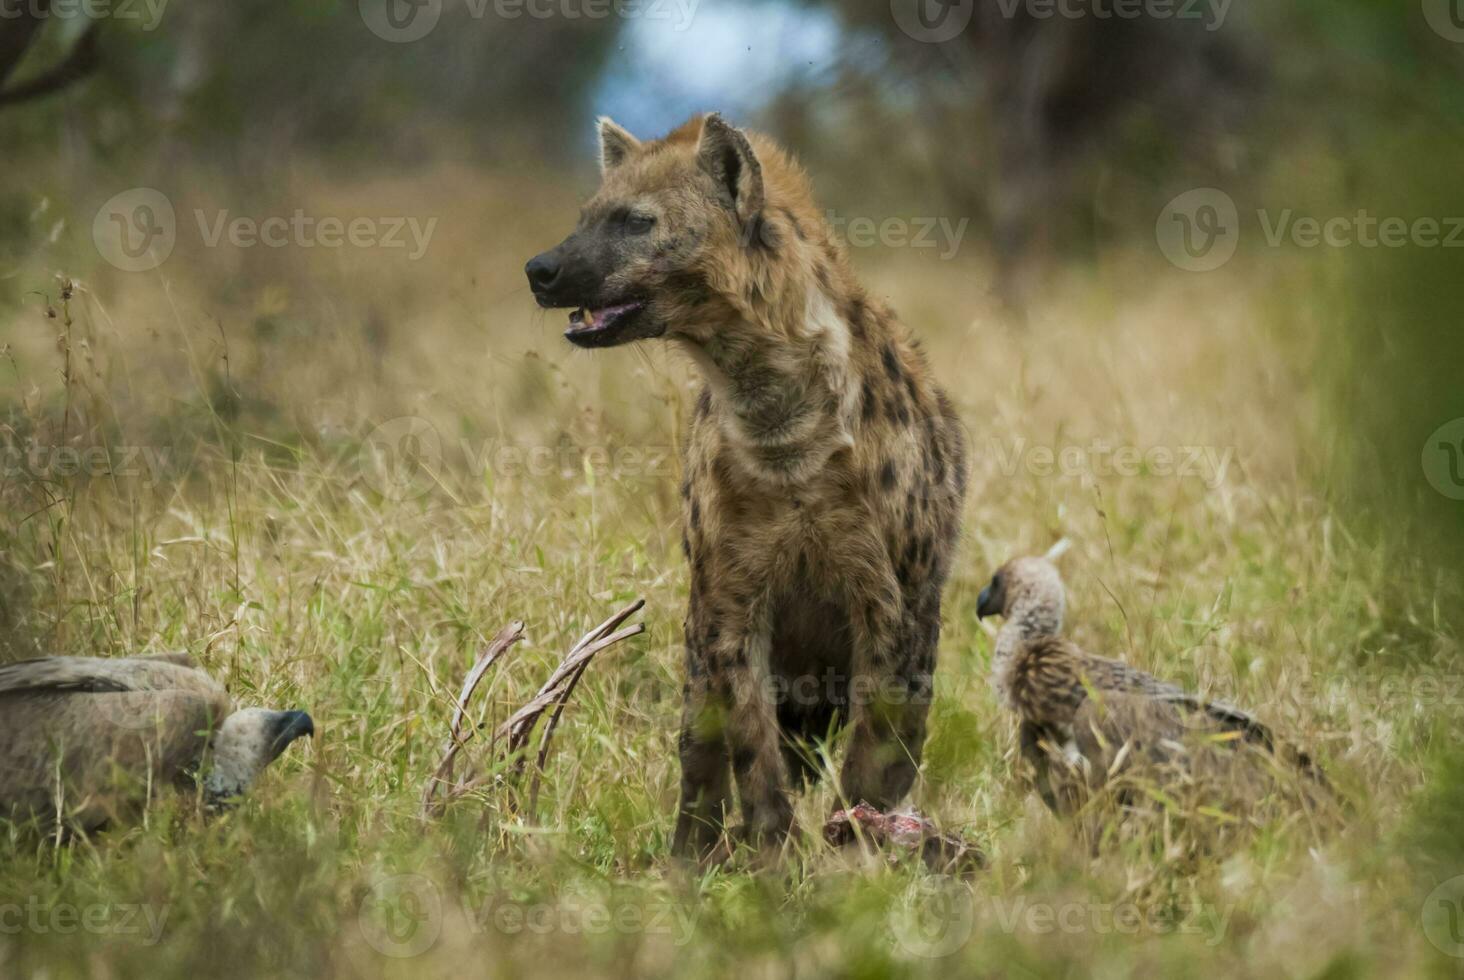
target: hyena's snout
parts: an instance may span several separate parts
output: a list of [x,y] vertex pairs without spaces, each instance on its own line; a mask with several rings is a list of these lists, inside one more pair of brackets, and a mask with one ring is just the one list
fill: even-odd
[[565,337],[578,346],[592,348],[614,346],[636,340],[661,336],[666,326],[648,314],[646,297],[624,288],[609,288],[607,282],[615,271],[611,252],[575,234],[553,249],[534,257],[525,265],[525,272],[536,301],[541,308],[572,309]]
[[542,303],[544,295],[552,292],[563,269],[563,265],[554,250],[534,256],[525,266],[525,272],[536,298]]
[[593,304],[597,300],[605,279],[610,271],[602,261],[573,236],[555,247],[532,258],[525,266],[525,273],[538,304],[545,308],[571,308]]

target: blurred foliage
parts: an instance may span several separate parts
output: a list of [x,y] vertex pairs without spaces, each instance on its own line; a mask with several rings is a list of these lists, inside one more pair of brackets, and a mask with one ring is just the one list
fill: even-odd
[[[1464,47],[1435,35],[1417,8],[1380,0],[1310,0],[1288,5],[1232,5],[1220,30],[1200,20],[1037,18],[1023,8],[981,3],[970,27],[945,44],[919,43],[900,31],[886,4],[802,0],[837,10],[849,29],[842,57],[770,103],[767,121],[829,180],[890,201],[913,200],[975,219],[1002,265],[1000,280],[1019,305],[1029,280],[1053,264],[1089,259],[1096,248],[1148,238],[1158,206],[1181,188],[1210,185],[1261,204],[1411,216],[1464,214],[1456,177],[1464,154]],[[59,234],[69,176],[119,170],[138,180],[195,167],[227,176],[238,194],[275,187],[307,159],[339,176],[465,156],[484,171],[559,164],[583,156],[582,132],[626,21],[617,18],[494,16],[494,8],[449,1],[435,30],[411,43],[389,43],[371,32],[357,4],[319,0],[236,0],[227,4],[166,4],[156,25],[121,17],[106,21],[102,70],[58,95],[0,110],[0,142],[14,158],[53,161],[53,184],[0,187],[0,302],[16,302],[21,286],[8,270]],[[1340,423],[1332,457],[1348,474],[1346,497],[1384,526],[1421,543],[1440,568],[1456,568],[1464,554],[1464,514],[1419,478],[1419,448],[1427,434],[1464,411],[1454,373],[1464,347],[1457,328],[1460,284],[1449,249],[1354,249],[1310,263],[1318,293],[1331,298],[1336,339],[1319,364]],[[48,24],[21,75],[61,59],[86,25],[72,18]]]
[[[341,163],[381,164],[422,159],[441,141],[456,140],[491,159],[508,149],[555,153],[565,145],[556,135],[581,113],[586,91],[601,69],[618,31],[614,20],[515,17],[473,16],[479,6],[448,2],[435,28],[421,40],[393,44],[372,33],[354,0],[236,0],[227,4],[167,3],[151,30],[145,17],[108,19],[102,72],[60,95],[0,112],[0,141],[54,154],[63,138],[84,140],[101,156],[187,152],[230,163],[244,177],[284,166],[295,153],[328,153]],[[78,30],[76,21],[53,19],[32,63],[53,62]]]
[[[1224,187],[1250,216],[1260,209],[1321,215],[1464,216],[1464,49],[1431,31],[1416,2],[1337,0],[1234,4],[1222,31],[1197,23],[994,16],[988,0],[972,28],[946,44],[919,44],[898,30],[884,1],[802,0],[837,10],[850,30],[839,61],[771,99],[762,123],[799,150],[834,199],[890,202],[889,207],[971,217],[993,247],[1015,304],[1058,267],[1096,268],[1100,251],[1136,245],[1152,252],[1154,216],[1179,191],[1200,186]],[[370,33],[354,0],[174,1],[153,31],[126,19],[105,23],[101,71],[47,99],[0,109],[0,153],[26,180],[0,184],[0,308],[17,303],[36,281],[13,272],[87,212],[73,192],[96,175],[125,174],[130,185],[164,175],[225,174],[244,201],[308,166],[341,178],[381,171],[426,172],[426,161],[467,159],[478,172],[544,172],[548,185],[571,160],[582,168],[597,84],[616,55],[620,19],[474,17],[464,3],[449,1],[437,29],[420,41],[391,44]],[[1305,355],[1321,411],[1304,467],[1353,532],[1377,548],[1387,574],[1375,595],[1377,628],[1356,645],[1390,647],[1400,660],[1458,657],[1433,638],[1460,634],[1464,504],[1435,491],[1420,465],[1432,432],[1463,415],[1464,289],[1457,252],[1446,248],[1351,248],[1296,255],[1298,275],[1272,302],[1274,332],[1286,335],[1303,314],[1319,318],[1324,341]],[[1434,780],[1416,816],[1421,845],[1457,867],[1457,815],[1464,779],[1459,749],[1439,738]],[[975,716],[953,709],[931,755],[938,778],[960,772],[982,734]],[[208,400],[189,419],[203,435],[242,412],[256,420],[271,411],[210,375]],[[281,361],[315,343],[310,328],[266,309],[251,327]],[[65,56],[84,25],[51,23],[23,68],[29,75]],[[217,277],[243,306],[263,276],[228,268]],[[240,260],[247,272],[289,261],[257,251]],[[0,579],[0,596],[20,596],[23,586]],[[419,297],[407,293],[388,309],[411,310]],[[370,293],[370,276],[351,274],[357,292]],[[271,378],[279,366],[262,358],[257,375]],[[1253,236],[1241,260],[1260,260]],[[14,624],[0,605],[0,629]]]

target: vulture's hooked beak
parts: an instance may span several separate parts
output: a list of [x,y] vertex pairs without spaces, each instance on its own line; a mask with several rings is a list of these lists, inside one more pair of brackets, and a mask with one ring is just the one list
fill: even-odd
[[990,584],[980,592],[978,599],[978,619],[984,619],[990,616],[998,615],[1000,612],[993,601],[992,590]]
[[312,717],[304,711],[284,711],[277,714],[275,722],[275,732],[271,745],[271,759],[276,758],[296,739],[303,736],[313,737],[315,730]]

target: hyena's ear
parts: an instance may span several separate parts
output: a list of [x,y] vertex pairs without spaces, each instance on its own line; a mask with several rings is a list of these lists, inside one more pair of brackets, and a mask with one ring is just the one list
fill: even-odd
[[634,136],[617,124],[607,116],[602,116],[597,121],[601,146],[601,174],[607,174],[621,164],[642,145]]
[[698,145],[698,163],[703,170],[713,177],[722,193],[725,204],[731,208],[745,226],[756,219],[763,209],[764,189],[761,166],[749,141],[741,131],[727,124],[719,114],[711,113],[705,117]]

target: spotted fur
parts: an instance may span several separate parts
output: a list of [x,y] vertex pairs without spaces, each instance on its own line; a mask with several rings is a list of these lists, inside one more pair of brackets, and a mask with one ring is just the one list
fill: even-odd
[[778,840],[793,823],[789,791],[819,773],[812,745],[846,725],[852,729],[840,779],[847,800],[890,808],[910,790],[920,761],[936,663],[943,586],[951,567],[968,473],[965,441],[953,407],[934,381],[926,356],[892,310],[858,284],[798,165],[767,137],[738,130],[715,115],[693,119],[664,139],[642,143],[605,120],[605,180],[585,212],[604,215],[634,205],[657,215],[656,231],[615,260],[604,291],[646,298],[648,323],[637,332],[664,337],[688,354],[703,376],[684,457],[683,547],[691,568],[681,740],[682,786],[674,848],[679,854],[705,854],[720,842],[735,783],[746,828],[757,840]]

